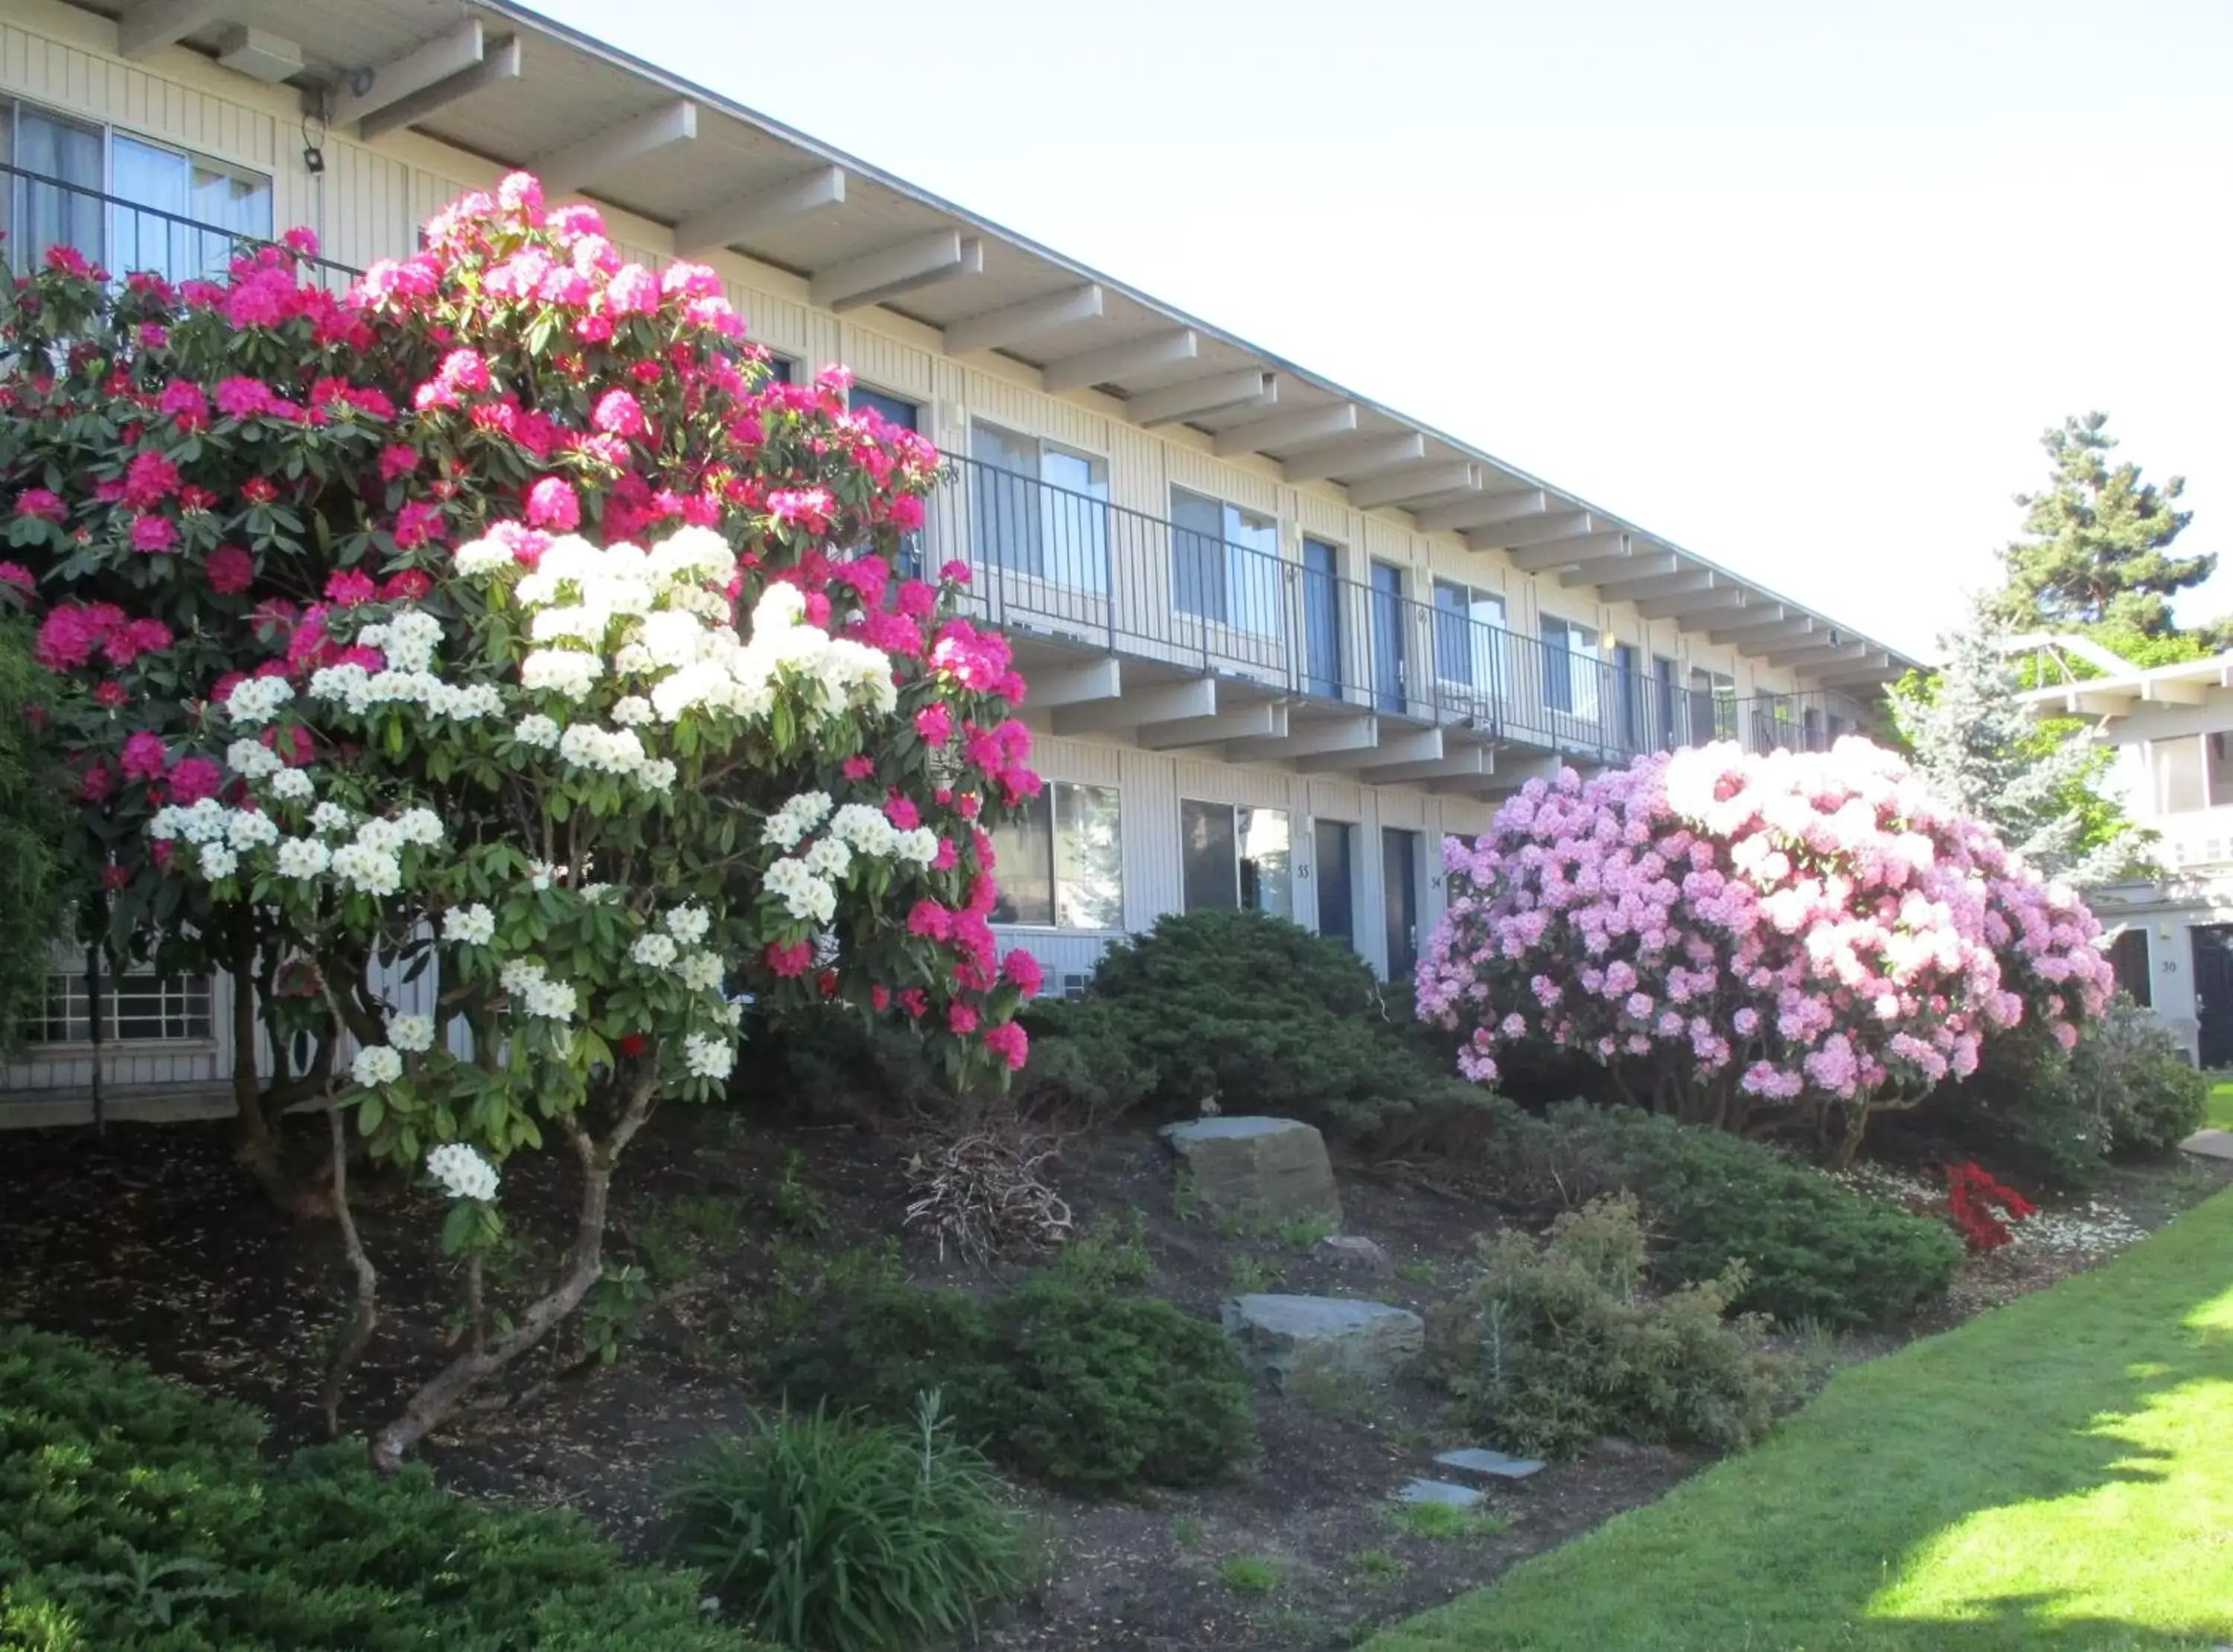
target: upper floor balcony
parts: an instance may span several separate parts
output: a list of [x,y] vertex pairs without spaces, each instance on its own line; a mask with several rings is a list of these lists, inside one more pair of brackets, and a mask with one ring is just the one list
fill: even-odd
[[[1350,568],[1338,547],[1305,538],[1299,559],[1281,555],[1276,528],[1201,498],[1169,520],[1113,504],[1088,472],[1072,487],[979,458],[953,456],[914,551],[931,565],[954,559],[970,565],[974,611],[1015,638],[1031,674],[1033,706],[1049,708],[1058,732],[1125,730],[1152,748],[1221,747],[1226,757],[1470,790],[1504,790],[1561,760],[1598,766],[1684,745],[1735,738],[1753,750],[1820,748],[1871,719],[1863,703],[1830,691],[1738,699],[1730,682],[1616,645],[1609,656],[1593,631],[1561,621],[1554,634],[1527,636],[1481,615],[1497,601],[1440,580],[1421,593],[1409,569],[1377,562]],[[272,228],[268,192],[165,151],[110,165],[120,193],[94,188],[62,130],[43,138],[39,167],[0,162],[0,213],[10,260],[19,271],[62,244],[113,272],[152,270],[174,281],[220,275],[241,247],[265,244]],[[308,260],[316,277],[342,286],[358,272],[330,260]]]
[[1614,765],[1644,752],[1724,738],[1755,750],[1820,748],[1873,721],[1865,704],[1827,690],[1738,699],[1730,683],[1617,644],[1609,658],[1595,632],[1560,621],[1546,637],[1526,635],[1480,615],[1485,600],[1445,580],[1418,595],[1411,569],[1377,562],[1352,571],[1338,548],[1305,537],[1299,558],[1281,554],[1271,524],[1232,537],[1233,514],[1204,508],[1195,520],[1160,518],[1110,502],[1103,487],[1069,487],[979,459],[955,456],[932,500],[919,551],[928,565],[966,562],[976,612],[1009,634],[1032,667],[1032,705],[1049,706],[1057,732],[1127,728],[1150,747],[1222,747],[1227,758],[1359,771],[1366,778],[1507,786],[1559,760]]

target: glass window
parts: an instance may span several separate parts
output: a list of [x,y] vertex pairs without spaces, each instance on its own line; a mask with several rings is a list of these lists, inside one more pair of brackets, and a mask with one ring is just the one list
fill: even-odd
[[1716,739],[1734,738],[1738,734],[1735,680],[1731,675],[1694,667],[1689,673],[1689,706],[1688,738],[1692,744],[1702,744]]
[[[209,1039],[212,1035],[209,980],[205,977],[160,976],[143,969],[118,977],[104,977],[101,985],[102,1036],[105,1042],[142,1043]],[[93,1021],[88,984],[83,972],[55,971],[48,974],[43,1004],[24,1029],[26,1042],[38,1044],[81,1044],[92,1042]]]
[[272,202],[270,179],[119,133],[110,145],[111,192],[120,199],[153,211],[134,211],[132,205],[112,205],[108,213],[108,262],[118,273],[151,270],[174,282],[222,274],[243,237],[267,241],[272,234]]
[[1598,634],[1593,628],[1546,615],[1540,621],[1543,646],[1546,701],[1551,709],[1592,719],[1599,714],[1602,663],[1598,655]]
[[1337,938],[1355,946],[1354,850],[1356,827],[1350,823],[1318,818],[1314,824],[1314,875],[1317,885],[1318,932],[1323,935]]
[[102,134],[99,129],[79,125],[29,107],[10,107],[4,127],[10,140],[6,159],[27,176],[10,174],[6,228],[8,252],[19,270],[36,264],[49,247],[67,244],[92,262],[103,262],[102,204],[100,196],[104,182]]
[[2205,745],[2204,762],[2209,807],[2214,808],[2233,805],[2233,736],[2224,732],[2213,732],[2204,737]]
[[1292,911],[1292,853],[1287,814],[1285,810],[1182,800],[1182,881],[1185,910],[1254,910],[1289,918]]
[[796,382],[796,363],[791,358],[771,353],[766,359],[768,382],[788,385]]
[[1117,789],[1053,781],[1006,823],[993,829],[999,900],[992,914],[993,922],[1074,929],[1115,930],[1123,927],[1122,851]]
[[856,384],[848,392],[848,404],[850,408],[872,410],[888,423],[898,428],[912,432],[919,430],[920,410],[916,403]]
[[1078,589],[1104,594],[1109,587],[1110,510],[1107,462],[980,421],[971,426],[973,503],[980,562]]
[[2118,986],[2144,1007],[2152,1005],[2152,985],[2149,940],[2145,928],[2127,928],[2116,933],[2108,950]]
[[1281,570],[1277,523],[1271,517],[1178,487],[1172,488],[1174,606],[1180,611],[1262,635],[1276,634],[1280,606]]
[[1503,686],[1500,641],[1507,618],[1503,598],[1450,580],[1437,578],[1433,582],[1436,669],[1441,680],[1501,693]]

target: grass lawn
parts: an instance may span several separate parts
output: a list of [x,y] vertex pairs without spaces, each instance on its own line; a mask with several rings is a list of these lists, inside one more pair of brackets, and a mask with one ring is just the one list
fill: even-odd
[[2233,1082],[2213,1083],[2208,1099],[2208,1122],[2212,1126],[2223,1128],[2233,1128]]
[[2113,1262],[1876,1362],[1850,1367],[1767,1442],[1478,1592],[1376,1637],[1365,1652],[1676,1649],[1709,1652],[1831,1652],[1834,1649],[1940,1652],[2209,1649],[2233,1640],[2233,1190],[2210,1200]]

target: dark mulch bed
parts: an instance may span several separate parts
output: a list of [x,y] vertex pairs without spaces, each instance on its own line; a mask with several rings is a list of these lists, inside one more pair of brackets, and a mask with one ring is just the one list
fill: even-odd
[[[1375,1400],[1260,1397],[1261,1456],[1233,1480],[1201,1491],[1094,1504],[1026,1493],[1047,1533],[1047,1577],[1032,1598],[986,1638],[993,1647],[1214,1652],[1220,1649],[1331,1647],[1492,1579],[1514,1563],[1662,1494],[1701,1460],[1614,1443],[1493,1495],[1509,1526],[1500,1536],[1433,1541],[1390,1525],[1389,1497],[1440,1448],[1457,1443],[1430,1392],[1407,1387]],[[783,1288],[773,1187],[794,1153],[830,1223],[812,1247],[824,1256],[888,1241],[904,1206],[902,1144],[851,1126],[811,1127],[677,1110],[657,1120],[625,1162],[615,1187],[615,1260],[681,1195],[732,1197],[745,1210],[743,1237],[672,1278],[619,1363],[585,1363],[569,1341],[522,1362],[504,1389],[430,1443],[426,1454],[450,1485],[484,1496],[578,1507],[642,1555],[659,1551],[658,1491],[684,1451],[777,1397],[752,1391],[749,1351],[759,1307]],[[233,1161],[223,1126],[166,1125],[14,1134],[0,1139],[0,1315],[83,1337],[268,1411],[280,1446],[316,1436],[317,1382],[339,1314],[345,1275],[332,1227],[278,1215]],[[1258,1273],[1249,1288],[1364,1295],[1424,1309],[1493,1206],[1480,1189],[1386,1170],[1342,1169],[1347,1231],[1378,1239],[1397,1265],[1394,1278],[1343,1274],[1271,1236],[1240,1234],[1173,1211],[1171,1169],[1146,1131],[1122,1128],[1067,1143],[1059,1180],[1080,1221],[1138,1215],[1157,1268],[1151,1288],[1206,1316],[1234,1289],[1235,1259]],[[453,1286],[430,1252],[437,1213],[425,1196],[374,1186],[360,1202],[360,1223],[382,1272],[382,1321],[344,1406],[344,1427],[369,1429],[441,1361]],[[563,1154],[525,1154],[507,1171],[507,1212],[554,1254],[569,1230],[572,1190]],[[1219,1577],[1220,1563],[1242,1554],[1273,1561],[1284,1581],[1262,1595],[1237,1592]],[[917,1278],[967,1277],[912,1244],[905,1259]],[[2002,1265],[1995,1297],[2054,1276]],[[2158,1198],[2165,1215],[2206,1188]]]

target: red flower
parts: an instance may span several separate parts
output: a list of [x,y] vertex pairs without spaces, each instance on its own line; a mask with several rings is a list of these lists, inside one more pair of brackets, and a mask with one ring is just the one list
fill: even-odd
[[277,498],[277,487],[267,478],[257,476],[241,485],[241,496],[251,504],[259,505],[270,504]]
[[381,449],[379,460],[380,473],[383,483],[392,483],[402,476],[410,474],[417,469],[420,457],[416,450],[407,445],[396,444],[385,446]]
[[800,941],[786,945],[771,943],[765,950],[765,957],[772,972],[782,978],[797,978],[804,975],[812,961],[813,947],[809,942]]
[[1025,1028],[1012,1021],[986,1030],[983,1037],[983,1043],[987,1049],[1000,1057],[1011,1070],[1021,1070],[1028,1058],[1029,1039]]
[[379,594],[376,584],[368,575],[357,570],[342,570],[329,576],[323,592],[328,601],[341,606],[353,606],[374,601]]
[[246,591],[253,582],[256,571],[252,556],[241,547],[228,544],[216,547],[204,562],[204,572],[212,589],[223,595],[237,595]]
[[134,511],[149,511],[180,489],[181,477],[178,465],[164,454],[145,451],[134,456],[127,466],[123,502]]
[[634,395],[623,389],[612,389],[600,398],[594,407],[591,420],[594,429],[602,433],[628,438],[641,437],[647,429],[647,421],[641,405]]
[[1995,1207],[2009,1219],[2021,1221],[2036,1213],[2036,1207],[2017,1193],[2001,1183],[1974,1162],[1965,1162],[1948,1167],[1950,1213],[1954,1225],[1973,1252],[1983,1253],[2008,1244],[2012,1236],[2005,1222],[1994,1212]]
[[400,510],[393,532],[398,548],[405,550],[414,549],[445,537],[446,526],[443,510],[439,504],[415,501],[405,504]]
[[1043,986],[1043,972],[1041,966],[1033,955],[1021,947],[1009,952],[1003,961],[1003,973],[1008,981],[1018,987],[1025,997],[1035,997]]
[[976,1030],[980,1019],[975,1010],[964,1003],[955,1002],[948,1005],[947,1018],[948,1029],[956,1035],[966,1035]]
[[0,584],[17,588],[28,594],[35,591],[35,580],[29,569],[21,564],[10,562],[0,562]]
[[190,805],[204,798],[216,796],[223,783],[223,771],[216,760],[208,757],[196,756],[181,759],[169,772],[168,787],[171,801],[180,805]]
[[168,517],[158,515],[141,515],[133,519],[130,531],[130,542],[133,550],[143,554],[164,554],[174,550],[179,543],[179,537],[177,524]]
[[16,495],[16,506],[18,515],[59,523],[67,517],[67,507],[59,495],[43,487],[23,490]]
[[129,701],[129,693],[121,683],[113,679],[101,683],[94,693],[94,699],[102,706],[111,709],[120,708]]
[[631,1058],[642,1055],[648,1047],[648,1037],[640,1033],[632,1033],[620,1037],[615,1042],[614,1047],[621,1057]]
[[166,745],[160,735],[142,730],[129,736],[124,743],[120,759],[123,773],[127,778],[144,781],[161,778],[169,764]]
[[873,777],[876,771],[876,764],[874,759],[865,756],[857,755],[845,759],[841,767],[846,777],[857,780]]

